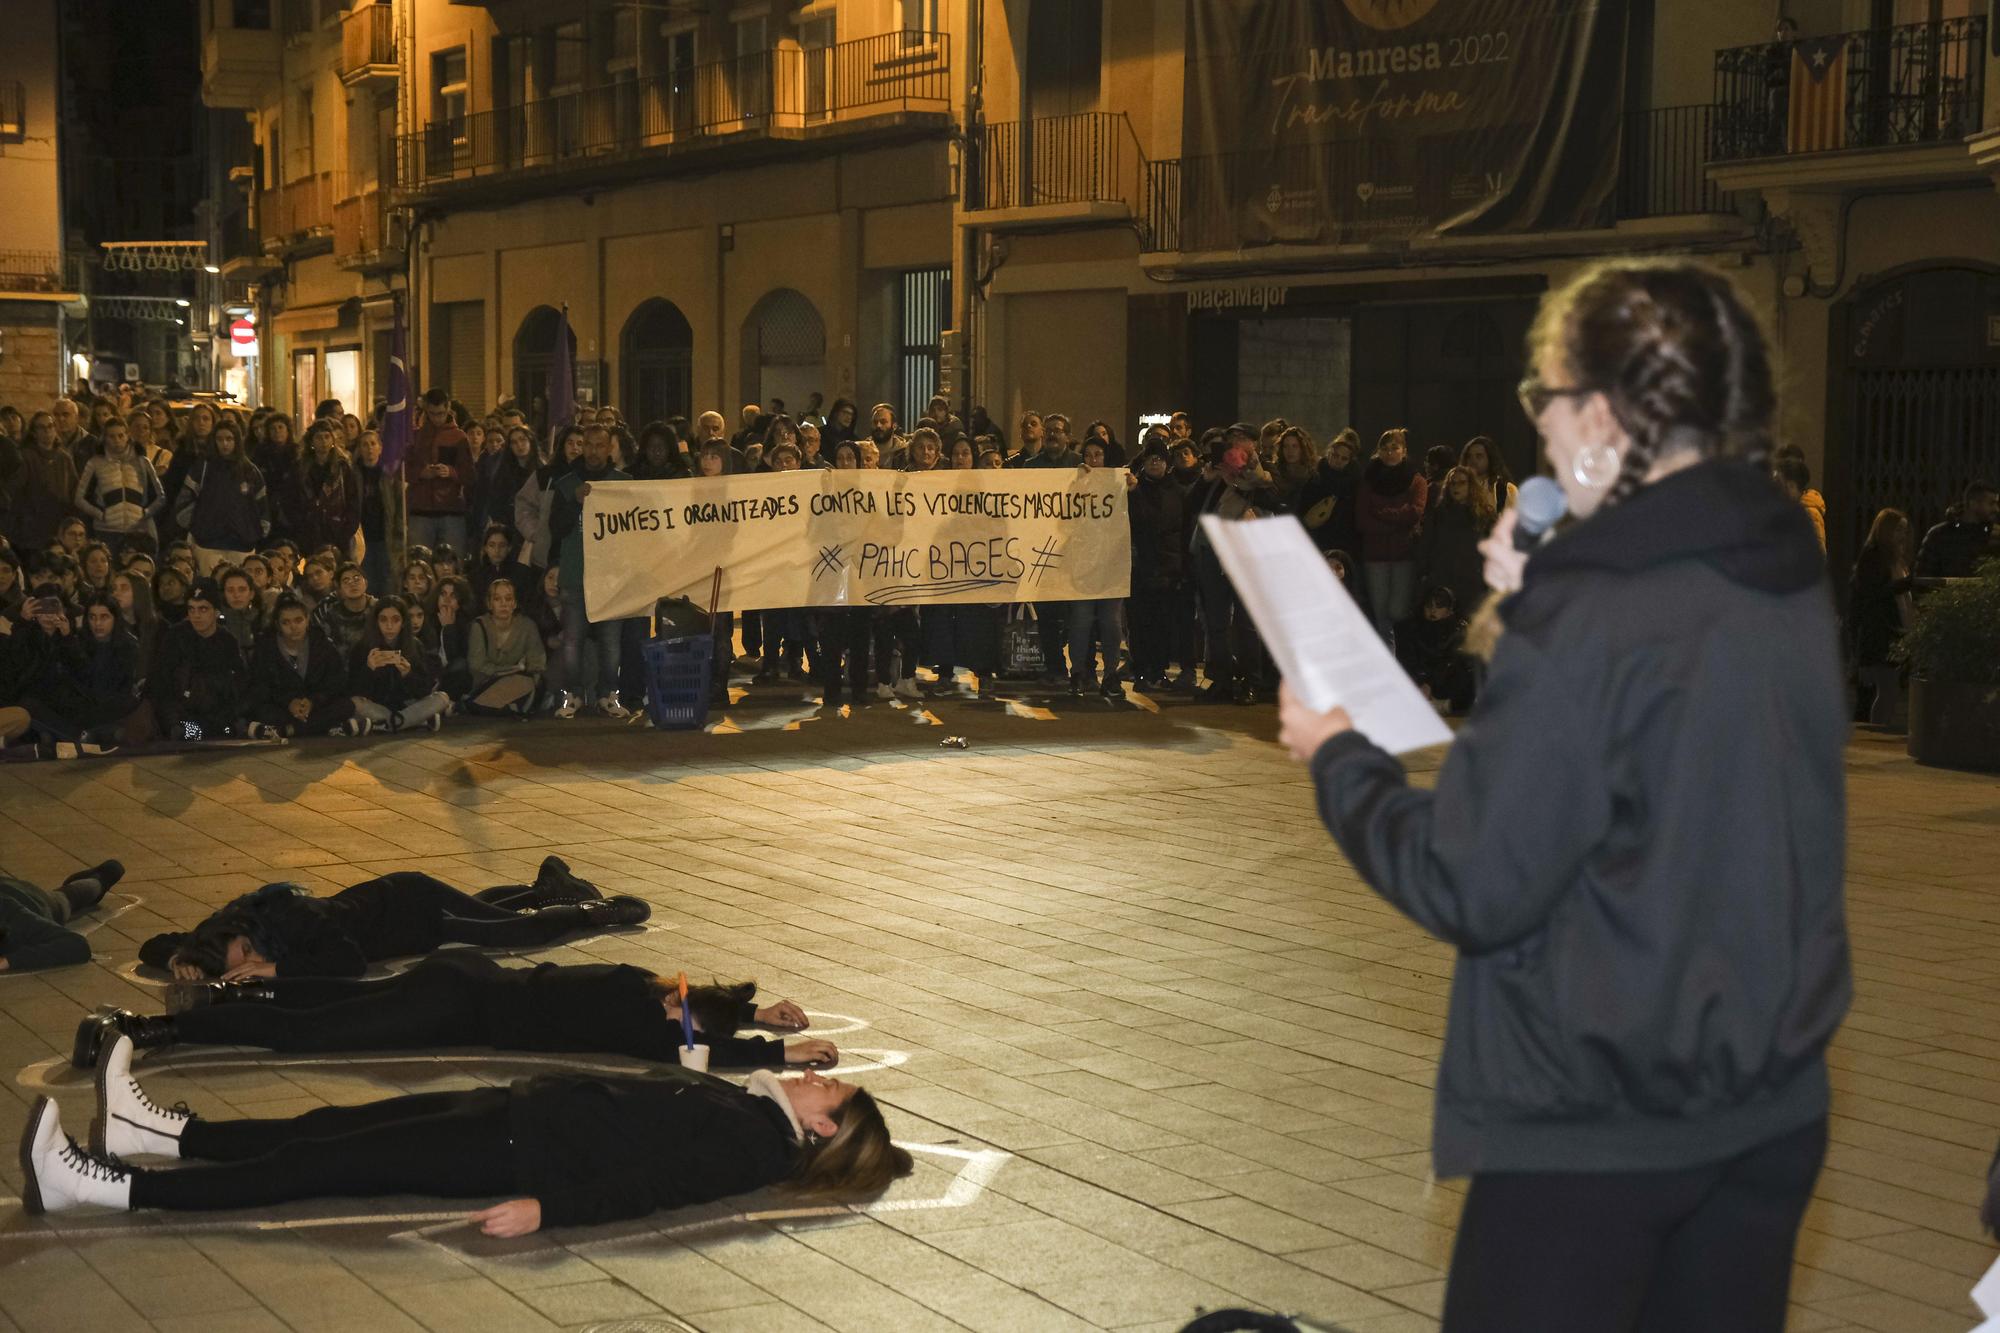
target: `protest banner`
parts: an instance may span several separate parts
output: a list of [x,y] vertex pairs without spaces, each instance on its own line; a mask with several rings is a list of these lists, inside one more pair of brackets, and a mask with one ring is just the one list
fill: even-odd
[[680,480],[597,483],[585,498],[582,516],[586,610],[592,621],[648,614],[658,598],[681,595],[706,605],[714,569],[723,570],[720,605],[724,610],[1123,598],[1129,591],[1130,546],[1124,470],[1102,469],[945,470],[919,473],[872,470],[808,470]]

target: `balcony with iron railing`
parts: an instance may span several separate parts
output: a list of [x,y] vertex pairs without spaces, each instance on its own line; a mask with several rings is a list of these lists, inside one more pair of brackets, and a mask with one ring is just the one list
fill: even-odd
[[634,162],[660,166],[683,155],[728,145],[793,146],[835,136],[949,129],[950,117],[948,38],[942,34],[890,33],[822,48],[789,46],[694,65],[655,77],[623,79],[589,89],[431,124],[399,141],[398,189],[412,198],[471,189],[478,182],[505,182],[508,188],[561,188],[585,173],[610,177]]
[[337,202],[334,207],[332,228],[334,260],[342,268],[364,270],[401,267],[405,256],[401,233],[388,209],[388,191],[371,186]]
[[966,192],[966,209],[983,214],[978,223],[989,228],[1041,225],[1057,221],[1143,221],[1148,193],[1149,165],[1125,113],[1089,112],[985,124],[971,137]]
[[0,292],[33,295],[75,294],[81,290],[82,266],[77,256],[55,251],[16,250],[0,250]]
[[[1377,239],[1367,201],[1354,185],[1384,178],[1383,145],[1355,138],[1293,150],[1156,160],[1149,164],[1140,228],[1142,250],[1159,254],[1239,250],[1244,244],[1244,209],[1255,199],[1319,200],[1319,207],[1308,217],[1292,217],[1289,233],[1272,239],[1318,246],[1348,244]],[[1613,201],[1614,222],[1687,217],[1696,227],[1712,227],[1698,218],[1727,219],[1737,214],[1736,198],[1709,179],[1714,119],[1713,107],[1698,105],[1659,108],[1621,120],[1620,169]],[[1441,193],[1450,194],[1450,182],[1440,180]],[[1451,170],[1449,163],[1435,163],[1437,170]]]
[[259,197],[257,227],[267,253],[283,253],[315,246],[331,239],[335,205],[346,196],[344,175],[332,172],[322,172],[301,177],[281,186],[263,191]]
[[1722,49],[1715,54],[1715,160],[1724,162],[1840,151],[1953,143],[1981,129],[1987,54],[1987,17],[1973,16],[1922,23],[1882,27],[1824,37]]
[[342,45],[340,77],[349,86],[371,79],[394,80],[398,74],[392,5],[383,0],[358,5],[342,17]]

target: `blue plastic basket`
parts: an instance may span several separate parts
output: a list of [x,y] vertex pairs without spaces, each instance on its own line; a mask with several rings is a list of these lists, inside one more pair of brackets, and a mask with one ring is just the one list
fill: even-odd
[[662,730],[700,730],[706,725],[714,657],[714,638],[712,630],[699,633],[650,638],[643,647],[647,681],[647,711],[654,728]]

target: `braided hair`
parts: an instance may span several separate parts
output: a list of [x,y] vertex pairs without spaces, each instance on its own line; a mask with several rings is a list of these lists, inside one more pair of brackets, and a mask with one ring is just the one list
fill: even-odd
[[1729,458],[1764,467],[1769,455],[1776,394],[1766,335],[1734,285],[1720,273],[1694,262],[1649,259],[1613,261],[1588,268],[1543,305],[1530,339],[1537,350],[1555,345],[1578,384],[1600,389],[1630,442],[1607,503],[1630,497],[1661,458],[1692,447],[1705,459]]

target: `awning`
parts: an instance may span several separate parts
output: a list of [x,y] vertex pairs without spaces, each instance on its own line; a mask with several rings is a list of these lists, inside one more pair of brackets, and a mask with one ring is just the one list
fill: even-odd
[[270,323],[274,331],[288,334],[313,330],[337,328],[342,322],[343,303],[306,307],[284,311],[273,316]]

